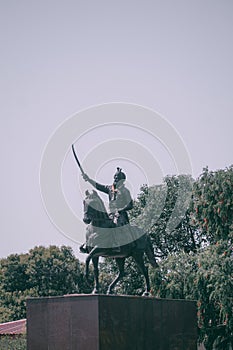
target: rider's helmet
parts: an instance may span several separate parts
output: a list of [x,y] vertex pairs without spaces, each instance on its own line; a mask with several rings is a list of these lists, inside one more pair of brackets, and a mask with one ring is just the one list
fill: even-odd
[[115,184],[122,180],[123,183],[126,179],[126,176],[124,172],[121,171],[122,169],[118,167],[116,173],[114,175],[114,184]]

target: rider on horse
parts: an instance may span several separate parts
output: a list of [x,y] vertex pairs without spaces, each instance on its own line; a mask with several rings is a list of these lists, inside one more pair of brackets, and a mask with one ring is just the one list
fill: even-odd
[[[109,215],[117,227],[122,226],[129,224],[129,220],[127,211],[133,208],[133,201],[130,194],[129,190],[126,188],[124,183],[126,179],[126,175],[125,175],[118,166],[116,173],[114,175],[114,180],[112,185],[104,185],[100,184],[89,178],[87,174],[84,173],[83,176],[84,180],[89,182],[92,185],[98,190],[105,193],[109,195],[109,207],[110,213]],[[85,244],[80,247],[81,251],[85,252]],[[120,248],[116,248],[117,251]]]

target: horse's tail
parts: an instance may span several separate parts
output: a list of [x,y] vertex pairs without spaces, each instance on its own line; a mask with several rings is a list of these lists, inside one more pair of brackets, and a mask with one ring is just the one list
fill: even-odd
[[145,253],[149,261],[149,263],[153,266],[151,267],[158,268],[159,266],[154,255],[153,245],[152,244],[151,240],[149,236],[147,236],[147,243],[145,251]]

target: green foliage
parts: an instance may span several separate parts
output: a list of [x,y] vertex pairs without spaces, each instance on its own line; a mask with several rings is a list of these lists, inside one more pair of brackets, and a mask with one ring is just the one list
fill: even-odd
[[206,238],[209,243],[213,244],[220,240],[227,240],[232,239],[233,208],[233,207],[233,165],[229,169],[221,170],[214,172],[210,171],[206,167],[197,182],[195,182],[193,194],[193,208],[195,219],[202,233]]
[[10,350],[8,349],[15,350],[26,350],[27,346],[26,345],[27,341],[26,340],[26,335],[22,335],[18,336],[1,336],[0,339],[0,349],[3,350]]
[[171,255],[166,259],[162,260],[160,263],[160,274],[156,271],[150,268],[150,276],[152,283],[152,291],[153,295],[161,298],[184,299],[188,299],[193,300],[197,299],[197,294],[193,287],[197,268],[196,255],[193,253],[188,253],[180,252],[180,253]]
[[11,255],[5,259],[0,260],[1,271],[0,278],[1,282],[0,293],[0,313],[1,315],[0,322],[4,322],[21,319],[26,317],[26,298],[31,297],[59,295],[78,293],[84,293],[91,292],[84,277],[84,265],[79,262],[74,255],[70,247],[63,246],[59,248],[55,246],[51,246],[47,248],[40,246],[32,249],[27,254],[17,255],[19,254]]
[[30,288],[36,289],[39,296],[50,295],[61,295],[65,293],[75,293],[78,289],[78,278],[80,271],[80,265],[74,256],[70,248],[63,246],[60,249],[54,246],[50,246],[49,248],[39,247],[35,248],[29,252],[28,265],[26,272],[28,276],[28,284]]
[[200,330],[200,341],[204,341],[207,350],[218,349],[227,350],[232,346],[233,338],[233,317],[232,313],[233,307],[233,277],[232,275],[233,267],[232,244],[233,200],[233,168],[213,172],[209,172],[206,168],[201,176],[194,184],[193,189],[192,200],[186,215],[187,221],[184,226],[187,231],[190,226],[193,231],[193,237],[197,250],[192,249],[193,253],[184,254],[178,243],[176,246],[176,251],[166,259],[160,263],[161,267],[161,274],[160,278],[155,278],[152,271],[151,276],[153,283],[154,293],[162,297],[194,299],[198,300],[198,323]]
[[219,349],[225,350],[230,348],[230,346],[233,342],[233,260],[232,253],[225,242],[219,242],[215,245],[212,245],[207,248],[198,255],[198,265],[199,267],[196,276],[196,286],[198,294],[198,319],[200,330],[200,339],[205,341],[206,350],[212,350],[213,346],[217,344]]
[[233,341],[233,265],[232,252],[228,248],[225,242],[220,242],[216,245],[211,245],[195,254],[191,253],[187,254],[182,252],[170,256],[160,262],[160,275],[155,271],[151,269],[150,274],[152,285],[152,291],[155,296],[163,298],[167,298],[197,300],[199,335],[199,341],[204,343],[207,350],[217,349],[228,350]]
[[150,187],[145,186],[141,188],[141,192],[134,204],[134,208],[130,213],[131,222],[134,222],[140,226],[144,231],[149,233],[153,243],[156,257],[165,258],[170,254],[181,250],[186,252],[195,251],[200,245],[198,233],[194,224],[190,218],[190,204],[192,191],[193,181],[190,176],[181,175],[179,176],[167,176],[164,180],[163,184]]
[[193,219],[198,226],[198,229],[206,243],[207,247],[200,252],[198,256],[198,264],[199,268],[196,276],[196,280],[198,293],[198,315],[200,331],[200,339],[204,340],[205,345],[207,350],[218,349],[226,350],[233,347],[233,253],[232,249],[233,237],[233,168],[232,166],[224,170],[219,170],[215,172],[204,169],[203,173],[195,183],[193,191]]

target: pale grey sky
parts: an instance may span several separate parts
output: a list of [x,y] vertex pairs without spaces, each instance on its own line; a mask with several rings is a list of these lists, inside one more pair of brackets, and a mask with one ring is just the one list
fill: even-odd
[[[42,153],[52,133],[64,120],[78,111],[93,105],[115,101],[127,102],[146,106],[157,111],[169,121],[182,137],[189,152],[193,167],[194,178],[198,176],[206,164],[213,170],[232,165],[233,59],[233,2],[229,0],[119,1],[41,1],[0,1],[0,36],[1,50],[0,61],[1,77],[0,81],[1,111],[1,235],[0,258],[12,253],[25,252],[36,245],[69,244],[77,251],[79,247],[61,234],[51,223],[42,205],[39,183],[39,172]],[[67,169],[71,169],[70,180],[72,184],[76,178],[75,167],[65,169],[65,185],[69,181]],[[75,198],[67,185],[67,196],[74,206]]]

